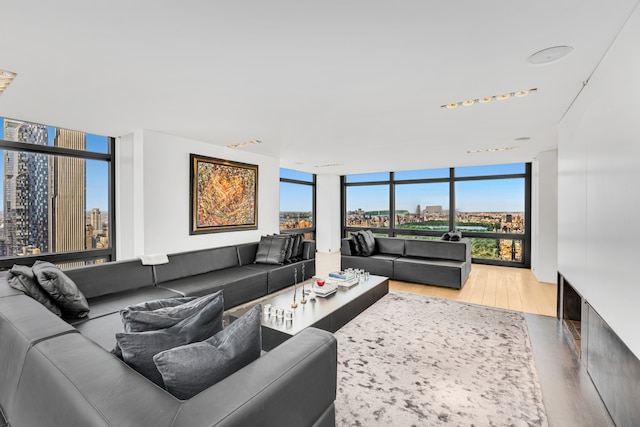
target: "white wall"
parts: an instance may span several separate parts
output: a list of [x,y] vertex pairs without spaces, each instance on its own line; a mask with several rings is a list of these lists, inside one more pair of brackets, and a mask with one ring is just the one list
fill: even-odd
[[[118,143],[125,148],[117,166],[122,183],[117,187],[118,195],[117,223],[119,230],[117,259],[124,259],[150,253],[169,253],[258,241],[261,235],[279,232],[279,160],[236,149],[228,148],[151,131],[145,130],[123,138]],[[189,207],[190,153],[258,165],[259,176],[258,189],[258,230],[252,230],[193,235],[189,234]],[[125,224],[133,219],[133,228]]]
[[532,170],[532,245],[531,268],[537,279],[542,282],[556,283],[557,279],[557,229],[558,207],[558,167],[557,150],[552,150],[539,153],[533,161]]
[[320,174],[316,176],[316,247],[319,252],[336,252],[340,250],[341,224],[341,205],[340,196],[341,192],[340,181],[340,176],[336,175]]
[[640,227],[636,227],[636,213],[640,211],[640,113],[638,103],[640,96],[640,51],[637,44],[640,39],[640,8],[632,16],[561,124],[559,138],[559,270],[621,338],[636,356],[640,357],[640,333],[636,330],[640,320],[640,286],[638,282],[640,258]]

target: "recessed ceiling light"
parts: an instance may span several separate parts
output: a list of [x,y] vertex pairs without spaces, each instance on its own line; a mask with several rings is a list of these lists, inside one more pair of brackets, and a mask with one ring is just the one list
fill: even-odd
[[537,88],[532,88],[527,90],[522,90],[514,92],[505,93],[500,95],[496,95],[489,97],[485,97],[474,99],[469,98],[467,100],[455,103],[450,103],[445,105],[441,105],[441,109],[454,109],[460,105],[465,106],[469,106],[473,105],[477,103],[483,104],[488,103],[495,100],[505,100],[512,97],[523,97],[533,93],[537,93]]
[[252,140],[248,141],[236,144],[232,144],[226,145],[230,148],[239,148],[251,145],[254,145],[262,143],[262,141],[260,140]]
[[521,147],[515,146],[513,147],[502,147],[496,148],[482,149],[470,150],[466,152],[470,154],[474,153],[477,153],[494,152],[512,150],[518,149]]
[[572,51],[574,47],[568,46],[554,46],[537,52],[529,56],[527,59],[528,62],[534,64],[546,64],[554,62],[559,60],[569,55]]
[[343,166],[343,164],[341,163],[330,163],[328,164],[324,164],[314,166],[317,168],[331,167],[338,166]]
[[16,77],[17,73],[5,70],[0,69],[0,93],[1,95],[4,91]]

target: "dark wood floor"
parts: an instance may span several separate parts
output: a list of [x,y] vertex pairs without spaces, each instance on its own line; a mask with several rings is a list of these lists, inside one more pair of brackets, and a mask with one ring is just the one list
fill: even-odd
[[525,314],[530,336],[548,419],[550,427],[616,427],[613,422],[599,396],[584,367],[580,362],[575,352],[569,345],[569,341],[562,329],[562,325],[556,318],[552,317],[530,314]]

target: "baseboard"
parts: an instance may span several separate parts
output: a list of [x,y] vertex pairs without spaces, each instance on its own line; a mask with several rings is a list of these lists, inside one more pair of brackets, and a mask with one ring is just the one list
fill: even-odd
[[636,425],[640,419],[640,405],[638,405],[638,396],[640,396],[640,361],[620,338],[588,303],[583,311],[582,322],[583,326],[582,333],[583,337],[582,344],[583,363],[587,364],[587,371],[600,395],[616,426],[631,426]]

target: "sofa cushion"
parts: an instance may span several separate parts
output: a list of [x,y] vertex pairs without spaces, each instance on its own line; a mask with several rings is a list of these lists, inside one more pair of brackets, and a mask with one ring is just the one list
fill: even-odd
[[186,252],[168,255],[169,263],[155,266],[156,274],[158,283],[165,282],[182,278],[238,266],[239,264],[237,247],[233,246],[227,246],[216,248]]
[[255,263],[274,264],[282,264],[286,258],[287,250],[287,246],[289,242],[289,239],[282,238],[275,236],[262,236],[256,254]]
[[222,298],[222,291],[219,291],[199,298],[191,297],[185,297],[173,299],[163,299],[146,302],[124,308],[120,313],[125,332],[139,332],[163,329],[170,327],[183,320],[194,315],[208,305],[213,299]]
[[6,278],[9,285],[13,288],[23,292],[40,303],[52,312],[58,316],[61,316],[61,311],[59,307],[53,303],[49,295],[39,284],[30,266],[14,265],[7,274]]
[[95,298],[100,296],[122,292],[154,285],[152,267],[143,265],[140,259],[130,260],[116,261],[66,269],[64,271],[67,276],[76,283],[87,299]]
[[168,328],[159,330],[140,332],[124,332],[116,334],[116,341],[122,352],[122,359],[134,369],[158,385],[162,386],[162,379],[153,362],[153,356],[163,351],[179,346],[207,339],[222,329],[222,320],[224,304],[221,294],[218,298],[212,299],[208,305],[198,312]]
[[159,286],[170,290],[184,296],[202,296],[220,290],[224,291],[225,310],[251,300],[267,295],[267,273],[247,266],[241,266],[188,277],[160,284]]
[[392,237],[375,237],[377,253],[382,254],[386,254],[400,256],[404,256],[404,245],[405,239]]
[[50,295],[52,299],[61,309],[63,316],[67,317],[76,318],[86,317],[89,311],[89,306],[86,299],[75,283],[56,266],[48,262],[36,261],[33,267],[33,272],[42,288]]
[[467,260],[467,244],[469,244],[468,239],[464,239],[459,242],[455,242],[436,240],[417,240],[407,239],[405,242],[405,255],[409,257],[427,258],[462,261]]
[[157,354],[153,358],[155,365],[160,372],[166,389],[178,399],[188,399],[235,372],[260,357],[262,345],[261,336],[261,316],[262,306],[258,304],[224,329],[207,340],[174,348]]

